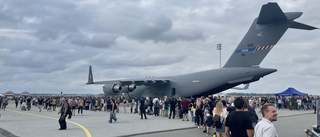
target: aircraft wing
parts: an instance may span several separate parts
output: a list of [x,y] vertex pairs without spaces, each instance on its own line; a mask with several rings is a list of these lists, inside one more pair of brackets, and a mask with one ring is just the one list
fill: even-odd
[[140,86],[144,85],[147,86],[151,85],[156,84],[156,85],[163,84],[170,82],[170,80],[166,79],[159,78],[157,79],[149,79],[145,78],[147,79],[134,79],[118,80],[102,81],[98,81],[90,83],[89,82],[86,84],[120,84],[122,86],[130,85],[134,84],[135,85]]
[[138,86],[144,85],[147,86],[155,84],[157,85],[162,84],[168,83],[171,80],[159,78],[153,79],[154,78],[150,79],[146,78],[145,79],[131,80],[120,80],[118,81],[122,84],[120,85],[129,85],[134,84]]
[[92,67],[90,65],[89,70],[89,75],[87,85],[92,84],[118,84],[122,86],[136,85],[139,86],[146,85],[144,86],[155,85],[159,85],[164,84],[170,82],[170,80],[165,78],[158,78],[152,77],[148,78],[134,79],[114,80],[106,81],[98,81],[94,82],[93,79],[92,71]]

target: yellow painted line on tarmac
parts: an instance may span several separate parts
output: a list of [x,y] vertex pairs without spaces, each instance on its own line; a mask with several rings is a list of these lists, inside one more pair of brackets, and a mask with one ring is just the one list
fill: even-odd
[[[59,118],[56,118],[45,116],[34,114],[24,112],[16,111],[8,109],[5,109],[12,112],[24,114],[38,117],[47,118],[48,119],[59,120]],[[92,137],[89,131],[83,126],[75,122],[68,120],[66,120],[66,122],[74,124],[78,126],[84,130],[87,136],[88,137]]]

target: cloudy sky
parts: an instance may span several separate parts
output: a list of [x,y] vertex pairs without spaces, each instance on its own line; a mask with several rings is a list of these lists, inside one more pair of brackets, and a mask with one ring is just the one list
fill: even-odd
[[[258,16],[261,6],[268,2],[260,0],[169,0],[53,0],[0,0],[0,93],[11,91],[18,93],[25,91],[33,93],[50,93],[57,94],[61,92],[68,93],[91,94],[102,94],[102,85],[86,85],[89,65],[93,67],[94,81],[111,80],[127,78],[142,78],[148,76],[165,76],[185,74],[200,71],[219,68],[219,53],[216,49],[216,44],[222,43],[222,65],[226,62],[249,28],[254,18]],[[249,90],[237,92],[270,93],[280,92],[290,87],[311,94],[320,94],[320,58],[319,53],[320,45],[320,30],[309,31],[289,29],[260,65],[262,67],[279,69],[276,73],[266,76],[259,81],[250,84]],[[283,11],[288,12],[301,11],[305,13],[297,21],[320,28],[320,0],[282,0],[278,2]],[[229,90],[226,92],[235,92],[235,90]]]

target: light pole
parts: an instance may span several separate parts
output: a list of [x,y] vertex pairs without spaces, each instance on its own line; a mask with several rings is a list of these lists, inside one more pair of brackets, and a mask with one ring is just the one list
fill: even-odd
[[219,55],[220,67],[221,69],[221,56],[222,44],[220,43],[221,44],[217,44],[217,50],[219,50]]

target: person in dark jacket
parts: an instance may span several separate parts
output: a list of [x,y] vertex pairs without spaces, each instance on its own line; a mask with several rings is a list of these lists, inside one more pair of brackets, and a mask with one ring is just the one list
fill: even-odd
[[170,106],[170,112],[169,119],[171,119],[171,115],[173,114],[172,118],[174,119],[175,117],[175,110],[177,102],[176,102],[175,98],[172,98],[169,104]]

